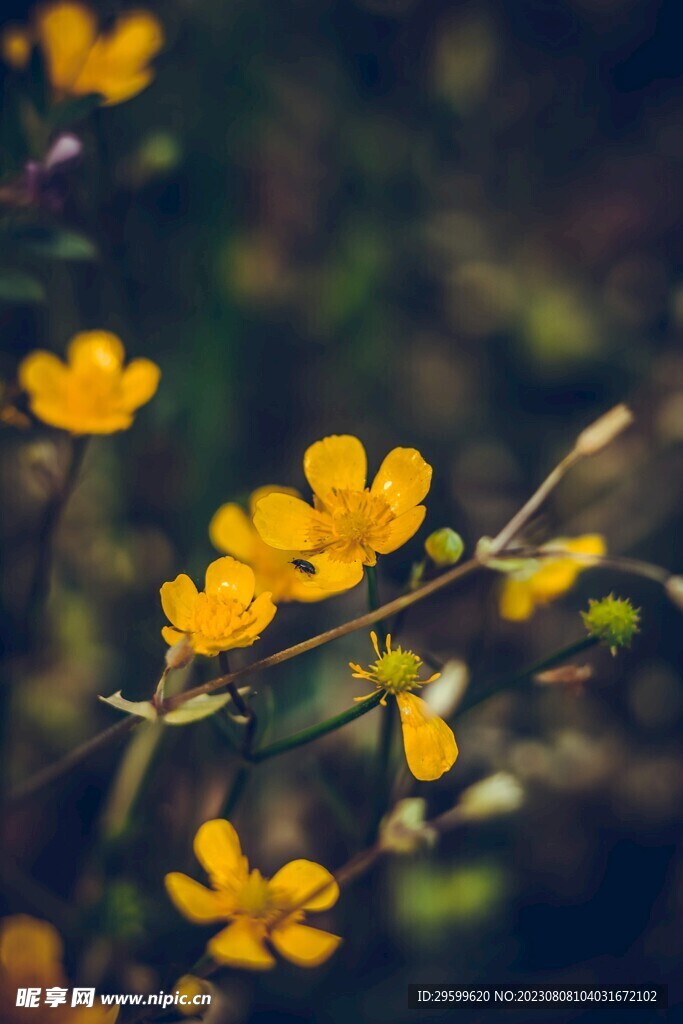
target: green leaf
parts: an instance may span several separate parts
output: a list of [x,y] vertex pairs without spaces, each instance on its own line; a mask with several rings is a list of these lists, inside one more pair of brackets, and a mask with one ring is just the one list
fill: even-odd
[[43,303],[46,297],[42,283],[37,279],[23,272],[9,269],[1,269],[0,274],[0,302],[16,304],[36,304]]
[[101,701],[110,705],[119,710],[154,722],[158,717],[157,711],[150,701],[142,701],[136,702],[130,701],[122,697],[122,692],[118,691],[109,697],[98,697]]
[[97,93],[90,93],[61,103],[54,107],[50,112],[47,119],[50,126],[53,130],[62,130],[84,119],[100,106],[102,102],[102,96]]
[[176,710],[171,711],[164,715],[163,720],[166,724],[181,725],[197,721],[212,715],[223,707],[231,700],[230,693],[216,695],[202,694],[186,702]]
[[98,254],[95,244],[88,238],[80,233],[56,227],[33,225],[28,225],[11,232],[10,241],[33,254],[41,256],[45,258],[69,261],[88,261],[96,259]]

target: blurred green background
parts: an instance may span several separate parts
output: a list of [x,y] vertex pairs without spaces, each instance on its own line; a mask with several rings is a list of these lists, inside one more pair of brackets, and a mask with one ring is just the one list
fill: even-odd
[[[638,412],[637,428],[568,478],[532,529],[533,538],[600,530],[611,549],[680,570],[683,469],[682,81],[676,0],[520,0],[458,3],[429,0],[172,1],[154,5],[169,35],[155,81],[145,93],[78,126],[86,150],[61,222],[97,243],[97,260],[23,262],[44,288],[44,303],[2,302],[2,379],[12,382],[18,360],[35,346],[61,352],[75,331],[101,327],[119,332],[130,356],[149,356],[163,368],[159,392],[128,433],[94,440],[60,530],[47,616],[36,630],[23,615],[42,513],[68,465],[69,440],[55,431],[2,426],[2,627],[12,694],[10,778],[19,780],[116,719],[95,698],[121,688],[131,700],[149,696],[163,657],[158,587],[183,570],[198,578],[214,556],[206,529],[216,507],[268,482],[304,487],[301,458],[306,445],[329,433],[354,432],[367,446],[372,472],[393,445],[417,446],[435,469],[426,527],[406,548],[383,561],[382,595],[398,593],[429,529],[451,524],[472,546],[500,528],[593,417],[623,398]],[[515,668],[581,636],[578,608],[612,590],[642,606],[643,631],[630,654],[593,656],[596,675],[580,698],[554,691],[498,700],[465,720],[457,732],[461,759],[439,783],[414,787],[435,814],[452,806],[463,787],[499,768],[516,774],[528,790],[525,808],[510,820],[461,828],[425,858],[388,864],[344,894],[332,922],[346,942],[329,966],[307,973],[283,966],[266,977],[227,975],[224,1021],[408,1021],[407,982],[620,984],[674,980],[683,947],[681,618],[653,584],[601,570],[585,574],[573,594],[520,627],[499,622],[494,578],[481,579],[418,606],[405,622],[405,643],[467,664],[474,681]],[[236,769],[223,737],[208,721],[163,738],[137,804],[127,813],[110,796],[123,750],[102,753],[8,821],[3,868],[6,908],[49,917],[68,934],[75,970],[121,992],[169,984],[201,952],[204,938],[169,908],[161,884],[164,870],[197,870],[188,847],[197,825],[218,810]],[[252,861],[267,871],[298,855],[336,867],[359,848],[353,818],[367,804],[366,773],[377,725],[372,714],[342,733],[260,770],[235,818]],[[357,693],[345,663],[370,660],[367,636],[361,633],[255,679],[259,712],[277,736],[348,706]],[[283,606],[257,649],[262,656],[361,612],[366,594],[362,588],[318,606]],[[7,0],[2,19],[24,19],[28,5]],[[4,174],[15,175],[21,154],[5,151]],[[211,664],[197,664],[194,681],[214,675]],[[333,812],[340,796],[352,816]],[[562,1018],[589,1021],[591,1010]]]

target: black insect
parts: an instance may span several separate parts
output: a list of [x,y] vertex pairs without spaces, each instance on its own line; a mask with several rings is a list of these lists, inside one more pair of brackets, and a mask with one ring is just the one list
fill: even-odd
[[290,562],[296,569],[305,574],[310,576],[315,575],[317,571],[315,566],[310,561],[299,558],[295,558]]

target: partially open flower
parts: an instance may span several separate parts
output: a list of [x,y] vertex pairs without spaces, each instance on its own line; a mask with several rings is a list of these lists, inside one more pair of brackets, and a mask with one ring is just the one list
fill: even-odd
[[209,534],[215,547],[239,559],[254,569],[257,595],[270,590],[275,603],[291,601],[311,602],[319,601],[357,585],[363,577],[362,563],[347,564],[333,561],[327,553],[313,554],[292,550],[282,550],[272,547],[263,540],[252,522],[257,503],[268,495],[274,494],[300,497],[297,491],[289,488],[268,485],[255,490],[249,500],[250,516],[237,503],[229,503],[220,507],[211,520]]
[[[520,621],[530,618],[537,606],[552,602],[570,589],[582,571],[590,566],[590,556],[602,557],[607,550],[603,536],[590,534],[572,538],[559,538],[543,546],[540,551],[549,555],[530,562],[528,568],[523,566],[509,574],[502,585],[500,599],[500,613],[503,618],[512,621]],[[579,558],[563,557],[563,551],[587,557]],[[551,555],[556,549],[557,557]],[[503,564],[501,559],[496,566]]]
[[66,364],[52,353],[40,350],[31,353],[20,364],[18,373],[20,386],[27,392],[32,413],[46,424],[66,430],[76,435],[113,433],[130,427],[136,411],[150,400],[157,390],[160,374],[159,366],[147,359],[135,359],[124,368],[125,351],[120,339],[114,334],[100,330],[78,333],[68,345]]
[[250,870],[234,827],[226,820],[211,820],[201,826],[194,840],[195,855],[209,876],[211,890],[184,874],[175,872],[167,875],[165,881],[168,894],[179,911],[193,923],[205,925],[215,922],[230,922],[207,944],[207,954],[220,963],[255,970],[271,969],[276,962],[269,946],[300,967],[315,967],[324,962],[335,952],[341,941],[339,937],[304,923],[307,913],[327,910],[337,902],[339,890],[333,875],[319,864],[303,859],[293,861],[283,867],[270,879],[265,879],[257,869]]
[[162,635],[169,645],[173,645],[186,635],[196,653],[211,656],[231,649],[251,646],[275,616],[276,608],[268,591],[255,598],[255,578],[252,568],[226,555],[211,563],[206,570],[205,591],[199,592],[190,577],[184,574],[178,575],[174,581],[165,583],[160,590],[163,610],[172,625],[162,628]]
[[2,54],[5,62],[19,70],[27,66],[33,45],[37,45],[42,52],[49,81],[58,98],[100,93],[106,106],[117,104],[139,94],[155,77],[150,65],[163,46],[164,38],[162,26],[153,14],[142,9],[120,14],[107,31],[100,31],[95,13],[87,5],[69,0],[58,0],[53,3],[38,7],[29,26],[15,24],[8,26],[2,37]]
[[[379,648],[377,635],[372,631],[370,635],[378,660],[366,670],[356,663],[350,663],[354,678],[364,679],[373,682],[383,693],[380,703],[386,705],[387,695],[395,696],[400,714],[405,752],[409,768],[415,777],[423,782],[437,779],[452,767],[458,755],[458,749],[452,729],[430,708],[427,702],[412,692],[438,679],[439,673],[421,681],[418,676],[423,663],[417,655],[400,647],[392,649],[390,636],[386,636],[386,648],[383,653]],[[369,695],[355,700],[366,700]]]
[[376,565],[377,555],[395,551],[411,538],[423,522],[426,510],[420,503],[429,491],[432,469],[415,449],[395,448],[384,460],[370,488],[366,487],[367,462],[364,447],[358,439],[349,435],[334,436],[316,442],[307,449],[304,458],[304,472],[314,494],[314,508],[292,494],[269,494],[258,501],[253,522],[266,544],[284,550],[315,554],[327,554],[332,561],[350,566]]

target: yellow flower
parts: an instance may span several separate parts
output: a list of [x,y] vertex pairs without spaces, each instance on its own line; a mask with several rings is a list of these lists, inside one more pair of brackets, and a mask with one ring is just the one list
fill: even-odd
[[[297,601],[308,602],[318,601],[357,585],[362,578],[363,568],[361,563],[346,564],[335,562],[325,553],[316,555],[276,549],[265,543],[253,524],[252,520],[257,502],[268,494],[282,494],[299,498],[298,492],[290,488],[271,486],[265,486],[253,492],[249,502],[250,516],[238,504],[230,503],[222,505],[212,518],[209,528],[210,539],[216,548],[234,556],[252,567],[256,577],[256,594],[269,590],[275,602]],[[310,562],[314,570],[312,574],[296,567],[292,561],[297,558]]]
[[319,864],[303,859],[293,861],[283,867],[269,881],[256,870],[250,870],[247,859],[242,854],[239,839],[233,826],[225,820],[211,820],[201,826],[194,840],[195,855],[208,875],[212,888],[207,888],[184,874],[175,872],[166,875],[165,882],[169,896],[180,912],[193,923],[202,924],[224,921],[231,922],[208,942],[206,951],[216,962],[259,971],[273,967],[276,961],[269,948],[271,946],[287,959],[300,966],[313,967],[323,963],[334,953],[341,941],[339,937],[303,923],[306,913],[327,910],[336,903],[340,892],[332,874]]
[[211,656],[231,649],[251,646],[274,617],[276,610],[268,591],[254,599],[255,579],[253,569],[227,555],[212,562],[206,570],[204,591],[199,593],[190,576],[179,574],[174,581],[163,584],[160,591],[163,610],[173,626],[162,628],[162,636],[170,646],[186,635],[196,653]]
[[[588,567],[589,561],[574,560],[566,557],[550,558],[543,557],[538,563],[538,567],[529,573],[524,570],[510,575],[503,583],[500,598],[500,613],[503,618],[512,621],[521,621],[530,618],[536,607],[551,602],[571,588],[582,570]],[[587,556],[602,556],[607,551],[603,536],[588,534],[571,539],[559,538],[543,546],[542,551],[568,551]]]
[[16,68],[24,68],[28,62],[32,45],[37,44],[42,52],[49,81],[58,98],[99,93],[106,105],[114,105],[135,96],[149,84],[155,74],[148,65],[163,47],[164,38],[162,26],[154,15],[144,10],[130,11],[119,16],[108,30],[100,33],[96,16],[88,6],[67,0],[37,8],[32,26],[10,25],[2,36],[2,53],[6,62]]
[[136,410],[149,401],[156,391],[160,376],[160,369],[148,359],[135,359],[124,369],[122,364],[125,356],[124,347],[117,336],[105,331],[90,331],[77,334],[69,343],[66,364],[50,352],[39,350],[28,355],[19,366],[19,383],[28,394],[31,411],[37,418],[50,425],[78,434],[108,434],[131,427]]
[[[118,1008],[105,1008],[98,1002],[92,1007],[71,1007],[71,991],[67,991],[69,983],[63,969],[63,943],[56,929],[47,922],[24,915],[17,915],[0,920],[0,1004],[2,1008],[4,1024],[25,1024],[28,1020],[35,1024],[114,1024],[118,1015]],[[40,989],[40,1004],[35,1008],[17,1006],[18,989]],[[66,1003],[52,1006],[44,1002],[48,989],[65,989]]]
[[[387,695],[394,695],[399,708],[406,759],[412,774],[421,781],[429,781],[437,779],[452,767],[458,755],[458,748],[452,730],[429,706],[426,702],[412,692],[438,679],[439,673],[432,675],[429,679],[421,681],[417,678],[423,662],[417,655],[400,647],[392,649],[390,634],[386,638],[386,650],[381,653],[376,633],[371,632],[370,636],[378,660],[366,670],[356,663],[350,663],[354,678],[364,679],[373,682],[378,689],[384,691],[380,703],[385,706]],[[366,700],[370,694],[355,700]]]
[[420,503],[430,488],[432,469],[415,449],[395,448],[384,460],[370,488],[366,488],[366,455],[362,443],[351,435],[334,435],[317,442],[307,449],[304,458],[304,472],[314,494],[314,508],[292,494],[269,494],[258,501],[254,517],[254,525],[266,543],[276,548],[315,554],[326,553],[333,562],[349,565],[375,565],[377,554],[386,554],[397,549],[413,536],[423,521],[427,509]]

